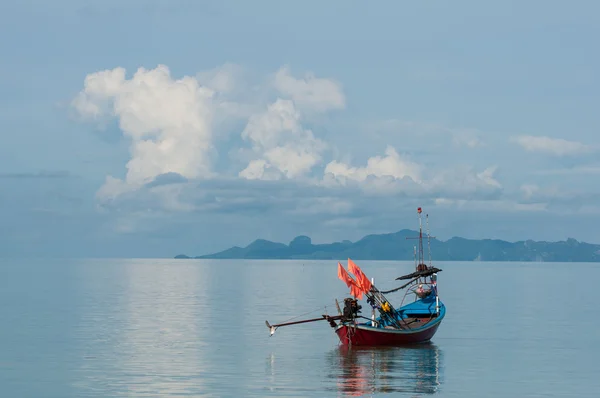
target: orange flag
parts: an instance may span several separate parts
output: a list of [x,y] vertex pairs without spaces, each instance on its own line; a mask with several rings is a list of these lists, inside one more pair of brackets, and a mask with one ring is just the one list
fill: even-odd
[[338,261],[338,278],[345,282],[350,289],[351,295],[358,299],[362,299],[362,289],[358,285],[356,281],[352,278]]
[[360,300],[362,300],[363,296],[363,292],[359,286],[354,283],[352,284],[350,291],[351,295]]
[[348,257],[348,270],[353,273],[356,277],[357,282],[361,290],[365,293],[369,292],[372,286],[371,282],[369,280],[359,267]]
[[338,278],[345,282],[348,287],[351,287],[354,281],[343,267],[339,261],[338,263]]

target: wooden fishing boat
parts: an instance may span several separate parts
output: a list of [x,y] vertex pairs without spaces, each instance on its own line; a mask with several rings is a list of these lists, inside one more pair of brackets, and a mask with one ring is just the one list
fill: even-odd
[[[437,274],[442,270],[431,265],[430,235],[427,227],[427,237],[429,256],[429,266],[425,262],[423,252],[422,209],[418,207],[419,223],[418,250],[415,245],[415,272],[396,278],[396,280],[409,280],[403,286],[386,291],[381,291],[375,287],[373,279],[369,280],[363,272],[352,260],[348,258],[348,272],[338,261],[338,278],[345,282],[350,289],[351,297],[345,298],[343,310],[336,299],[338,315],[332,316],[326,315],[316,318],[272,325],[266,322],[272,336],[278,327],[303,323],[327,320],[339,338],[342,345],[366,346],[388,346],[427,342],[435,335],[446,313],[446,307],[439,297],[437,285]],[[399,308],[394,308],[385,295],[405,291]],[[371,308],[371,319],[361,315],[362,306],[357,303],[364,297]],[[375,316],[377,310],[380,316]],[[354,274],[354,279],[350,274]]]

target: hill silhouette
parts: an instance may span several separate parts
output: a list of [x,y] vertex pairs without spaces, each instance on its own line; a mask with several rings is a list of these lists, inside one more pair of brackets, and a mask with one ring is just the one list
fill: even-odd
[[[259,238],[244,248],[236,246],[220,252],[192,257],[198,259],[312,259],[335,260],[344,259],[349,257],[358,260],[413,260],[414,250],[417,240],[408,240],[407,237],[418,237],[418,231],[404,229],[394,233],[368,235],[355,242],[346,241],[323,244],[313,244],[309,236],[298,236],[288,244],[273,242]],[[513,242],[495,239],[470,239],[454,237],[444,242],[433,237],[430,241],[433,259],[443,261],[533,261],[556,262],[600,262],[600,245],[581,242],[569,237],[566,241],[551,242],[530,240]],[[193,258],[186,255],[181,254],[174,257],[180,259]],[[427,240],[424,238],[424,248],[427,253]]]

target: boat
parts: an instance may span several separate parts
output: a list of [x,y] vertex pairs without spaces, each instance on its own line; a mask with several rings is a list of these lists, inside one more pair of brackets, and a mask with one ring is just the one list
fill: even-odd
[[[401,286],[387,291],[380,291],[374,284],[374,280],[368,278],[356,263],[348,257],[348,272],[338,261],[338,278],[345,282],[350,289],[350,297],[344,298],[342,310],[336,298],[337,315],[323,315],[317,318],[271,325],[268,321],[265,321],[272,337],[278,327],[326,320],[336,333],[342,345],[347,346],[394,346],[428,342],[433,338],[446,314],[446,308],[439,296],[437,284],[437,276],[442,270],[432,265],[428,215],[426,217],[428,252],[428,266],[424,257],[423,242],[422,210],[420,206],[417,210],[419,221],[419,237],[407,237],[407,239],[418,239],[418,247],[414,246],[415,271],[399,277],[395,280],[408,281]],[[392,305],[385,294],[404,292],[400,305],[396,308]],[[371,317],[369,318],[361,314],[362,307],[359,303],[364,297],[371,308]]]

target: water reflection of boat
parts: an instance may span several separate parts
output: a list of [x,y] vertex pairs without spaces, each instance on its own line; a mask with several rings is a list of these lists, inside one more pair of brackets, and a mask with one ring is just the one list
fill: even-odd
[[331,363],[330,369],[334,370],[329,376],[337,382],[334,389],[345,395],[352,396],[359,396],[377,393],[407,393],[419,395],[437,393],[441,384],[440,374],[442,358],[442,351],[434,344],[430,342],[421,344],[399,347],[367,347],[342,345],[329,353],[328,358]]

